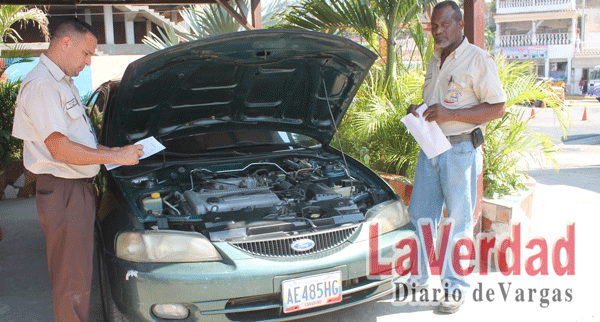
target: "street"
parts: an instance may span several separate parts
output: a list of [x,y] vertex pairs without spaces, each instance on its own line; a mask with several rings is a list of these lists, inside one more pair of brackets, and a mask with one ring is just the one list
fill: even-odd
[[[487,321],[597,321],[600,317],[600,310],[596,298],[598,252],[592,237],[598,235],[600,200],[600,103],[595,100],[577,100],[567,104],[574,124],[569,130],[567,138],[562,138],[557,122],[550,109],[535,108],[535,117],[529,124],[530,130],[546,134],[555,139],[561,151],[558,155],[559,173],[547,165],[529,164],[528,172],[537,182],[534,198],[534,223],[531,235],[523,235],[521,243],[521,265],[525,266],[525,262],[539,250],[525,249],[526,244],[535,236],[545,240],[548,248],[548,276],[531,276],[522,269],[519,275],[505,276],[497,271],[484,276],[475,272],[469,278],[472,288],[467,301],[457,314],[443,315],[436,312],[436,307],[413,301],[394,301],[392,296],[314,318],[299,320],[306,322],[361,321],[385,321],[442,319],[446,321],[460,321],[480,319]],[[44,240],[35,210],[35,201],[31,199],[0,200],[0,221],[4,234],[4,240],[0,242],[0,322],[53,321],[51,287],[47,270]],[[575,275],[557,276],[552,252],[557,238],[567,238],[567,228],[570,223],[575,223],[575,257],[568,260],[563,252],[555,256],[563,263],[569,260],[575,261]],[[93,296],[94,316],[99,316],[99,300],[96,292]],[[440,288],[439,282],[431,281],[430,288]],[[584,111],[588,120],[582,120]]]

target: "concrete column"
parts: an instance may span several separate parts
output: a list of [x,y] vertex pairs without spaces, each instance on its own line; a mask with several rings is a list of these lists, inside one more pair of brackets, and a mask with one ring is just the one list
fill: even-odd
[[126,44],[131,45],[135,44],[134,23],[134,21],[136,14],[132,13],[126,13],[124,18],[126,42]]
[[550,70],[549,72],[550,67],[549,58],[545,58],[545,72],[544,77],[549,77],[549,74]]
[[150,36],[149,35],[152,30],[152,22],[148,20],[146,22],[146,36]]
[[538,44],[537,37],[537,33],[536,28],[537,30],[536,21],[534,20],[532,20],[532,45],[536,45]]
[[261,5],[261,1],[259,0],[251,0],[251,11],[252,19],[251,17],[252,25],[257,29],[262,29],[262,20],[261,11],[262,13]]
[[84,10],[84,16],[85,22],[89,24],[90,25],[92,25],[92,21],[91,10],[92,9],[86,8]]
[[484,19],[485,15],[485,7],[484,0],[464,0],[464,19],[465,23],[464,32],[465,36],[468,38],[469,42],[481,48],[485,48],[485,23]]
[[106,44],[113,45],[114,43],[114,36],[113,19],[113,15],[112,6],[110,5],[104,5],[103,8],[104,18],[105,40]]
[[496,25],[495,40],[495,47],[500,47],[500,43],[501,29],[501,23],[497,23]]
[[576,17],[571,19],[571,38],[569,42],[569,44],[576,44],[577,36],[577,19]]
[[573,89],[577,88],[578,90],[578,84],[574,83],[572,67],[572,58],[570,57],[568,58],[567,59],[567,65],[566,70],[567,78],[565,88],[565,93],[566,95],[570,95],[575,94],[575,90]]

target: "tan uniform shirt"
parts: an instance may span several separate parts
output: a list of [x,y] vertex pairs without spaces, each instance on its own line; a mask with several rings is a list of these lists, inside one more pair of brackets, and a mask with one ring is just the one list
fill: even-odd
[[64,73],[57,65],[46,56],[42,54],[39,63],[27,75],[23,81],[17,98],[12,136],[24,140],[23,156],[25,168],[36,174],[51,174],[58,177],[73,179],[78,178],[86,178],[95,176],[100,169],[100,165],[75,165],[56,161],[51,155],[44,142],[47,137],[54,132],[58,132],[64,135],[74,142],[92,148],[97,148],[97,140],[88,120],[86,111],[81,102],[78,89],[73,85],[73,80]]
[[[469,108],[482,103],[494,104],[507,101],[500,81],[496,64],[492,56],[478,47],[468,43],[465,37],[458,48],[447,57],[440,69],[441,58],[439,50],[432,55],[428,67],[422,93],[424,102],[428,107],[438,103],[446,108],[451,109]],[[473,124],[454,121],[448,122],[437,122],[446,136],[469,132],[478,127],[485,131],[485,124]]]

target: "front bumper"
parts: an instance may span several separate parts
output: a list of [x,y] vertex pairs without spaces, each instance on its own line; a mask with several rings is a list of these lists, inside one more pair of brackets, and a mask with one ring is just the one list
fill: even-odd
[[[189,318],[178,321],[283,321],[313,316],[355,305],[382,297],[394,291],[393,282],[403,282],[408,276],[399,277],[387,275],[367,278],[368,270],[369,242],[367,225],[363,225],[356,242],[347,242],[344,246],[326,252],[301,257],[276,259],[253,256],[223,242],[214,244],[224,255],[224,261],[203,263],[150,264],[133,263],[112,257],[107,262],[112,295],[119,310],[132,321],[163,321],[152,314],[152,306],[156,304],[175,303],[184,305],[190,312]],[[338,270],[342,272],[342,302],[287,314],[282,313],[281,292],[282,281],[289,279],[319,274]],[[403,228],[378,237],[379,258],[392,259],[397,250],[396,246],[400,240],[411,237],[414,232],[409,224]]]

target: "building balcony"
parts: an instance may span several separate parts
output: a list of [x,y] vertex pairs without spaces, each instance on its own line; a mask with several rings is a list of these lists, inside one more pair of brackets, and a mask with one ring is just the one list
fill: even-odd
[[545,45],[567,45],[572,43],[571,37],[571,33],[544,33],[532,35],[533,34],[513,35],[505,35],[499,37],[499,42],[498,47],[517,47],[522,46]]
[[496,0],[496,14],[503,14],[526,13],[536,12],[557,11],[565,10],[576,9],[576,4],[575,0]]
[[583,42],[578,42],[576,48],[576,54],[583,55],[600,55],[600,41],[585,41]]

